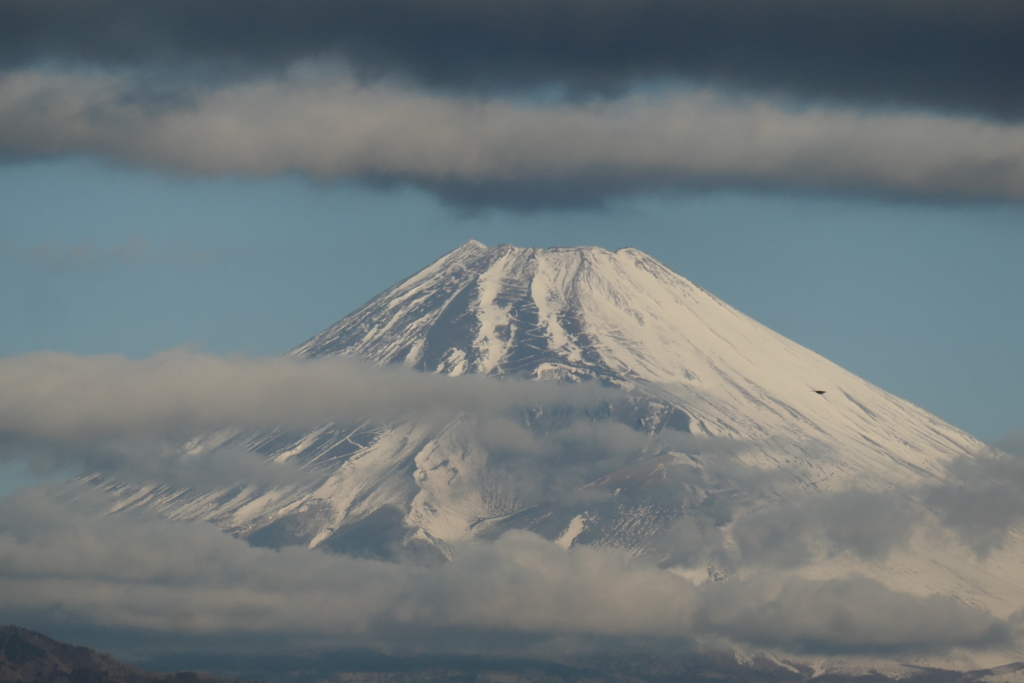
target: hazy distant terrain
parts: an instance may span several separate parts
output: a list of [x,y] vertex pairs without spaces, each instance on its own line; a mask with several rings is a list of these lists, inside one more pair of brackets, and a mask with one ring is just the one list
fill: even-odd
[[[348,650],[307,657],[287,656],[178,654],[149,660],[144,664],[155,672],[185,661],[191,666],[233,676],[229,678],[193,672],[157,673],[129,665],[90,649],[57,642],[39,633],[12,626],[0,627],[0,683],[240,683],[239,679],[272,683],[675,683],[680,681],[734,683],[884,683],[895,679],[880,675],[851,676],[834,674],[815,677],[810,671],[783,667],[768,661],[755,661],[742,664],[725,655],[654,656],[650,655],[596,655],[559,662],[505,657],[442,655],[391,656],[367,650]],[[925,669],[899,680],[909,683],[974,683],[1015,680],[1014,675],[1024,672],[1024,664],[993,670],[959,673]]]

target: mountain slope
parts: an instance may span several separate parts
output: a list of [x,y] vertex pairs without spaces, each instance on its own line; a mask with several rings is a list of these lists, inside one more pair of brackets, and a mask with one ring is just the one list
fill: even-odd
[[[923,488],[953,481],[949,464],[975,456],[983,443],[764,327],[635,249],[490,247],[469,242],[377,297],[291,352],[302,359],[342,354],[380,365],[401,365],[425,372],[567,382],[594,381],[620,390],[622,398],[595,410],[537,408],[491,423],[467,414],[441,425],[417,417],[393,424],[326,424],[309,433],[220,433],[195,439],[188,447],[195,453],[226,445],[241,446],[299,464],[317,475],[313,484],[288,487],[181,490],[103,483],[118,499],[118,508],[146,507],[171,519],[208,519],[258,545],[300,544],[387,559],[408,553],[439,560],[461,541],[493,537],[510,528],[526,528],[563,544],[615,545],[652,556],[700,579],[743,570],[713,556],[683,561],[674,545],[685,531],[719,538],[724,549],[742,547],[741,523],[761,511],[799,499],[848,492],[893,494],[918,511]],[[942,593],[1006,616],[1024,602],[1024,546],[1017,532],[982,561],[940,529],[930,529],[890,553],[812,546],[801,572],[816,579],[860,573],[914,594]],[[535,451],[524,454],[495,437],[495,425],[516,431]]]

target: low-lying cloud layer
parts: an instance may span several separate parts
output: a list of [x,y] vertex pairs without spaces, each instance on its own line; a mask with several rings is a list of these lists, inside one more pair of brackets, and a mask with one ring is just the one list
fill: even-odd
[[[449,377],[393,368],[378,368],[342,357],[316,359],[221,357],[176,348],[142,360],[46,352],[0,359],[0,458],[26,458],[37,471],[99,472],[127,481],[175,486],[227,487],[241,481],[268,486],[305,482],[323,474],[229,445],[195,454],[183,444],[197,435],[222,430],[309,430],[330,422],[352,425],[417,420],[445,429],[458,424],[459,437],[482,447],[488,470],[513,489],[519,502],[563,504],[582,497],[597,500],[608,492],[587,486],[642,460],[677,453],[661,465],[666,486],[643,489],[645,500],[690,512],[662,538],[667,565],[694,566],[711,558],[721,566],[793,568],[810,562],[825,548],[875,561],[904,546],[928,510],[981,558],[1003,545],[1010,527],[1024,516],[1024,460],[995,450],[949,464],[950,479],[906,492],[858,490],[796,497],[751,514],[739,514],[782,474],[743,465],[739,457],[749,445],[730,439],[699,437],[666,427],[653,436],[616,421],[596,421],[590,416],[628,399],[626,393],[594,384],[570,385],[473,376]],[[527,427],[522,416],[542,405],[562,416],[546,428]],[[696,508],[688,498],[695,491],[707,492]],[[719,529],[734,522],[728,545]]]
[[761,513],[739,519],[733,531],[743,562],[759,566],[796,567],[812,560],[812,543],[821,540],[828,541],[837,551],[848,550],[865,559],[884,559],[894,549],[906,543],[922,515],[896,494],[851,490],[835,494],[812,496],[804,500],[786,503]]
[[[449,563],[425,566],[410,559],[386,563],[294,547],[275,550],[253,547],[206,524],[175,524],[129,512],[107,515],[111,503],[79,486],[56,494],[30,489],[0,500],[0,611],[37,627],[69,625],[201,634],[226,638],[255,633],[387,646],[396,637],[406,646],[484,648],[496,637],[658,639],[694,645],[720,640],[798,652],[892,653],[1006,646],[1013,638],[1009,623],[949,597],[903,593],[861,576],[812,580],[800,575],[801,568],[840,555],[875,564],[908,547],[917,529],[947,527],[983,559],[1024,515],[1024,472],[1018,459],[997,452],[953,462],[949,481],[902,492],[859,490],[806,494],[772,502],[763,493],[780,474],[742,465],[745,444],[664,429],[654,436],[619,423],[585,419],[586,412],[623,399],[623,393],[597,387],[434,375],[368,367],[345,359],[223,358],[178,350],[137,361],[115,356],[82,357],[51,353],[0,359],[0,455],[32,458],[38,467],[70,467],[163,486],[291,485],[313,473],[239,450],[215,449],[199,457],[182,455],[181,439],[211,429],[307,428],[328,421],[422,419],[465,429],[486,452],[488,468],[515,479],[522,500],[558,505],[588,495],[587,507],[624,500],[587,486],[596,479],[636,464],[660,463],[665,491],[645,487],[642,494],[659,506],[686,506],[687,513],[659,536],[649,557],[634,557],[620,549],[579,546],[568,549],[527,532],[509,532],[493,542],[456,545]],[[528,428],[520,417],[540,405],[557,405],[559,417],[544,429]],[[711,566],[724,571],[718,580],[692,581]]]
[[409,646],[417,632],[432,640],[448,631],[466,648],[466,632],[490,633],[671,638],[686,641],[722,637],[741,642],[798,650],[859,652],[999,646],[1009,639],[1008,624],[950,598],[896,593],[869,579],[811,580],[768,572],[749,578],[697,584],[617,550],[582,547],[567,550],[527,532],[512,532],[492,543],[461,547],[449,563],[432,567],[382,563],[291,547],[276,551],[254,548],[207,525],[187,525],[123,515],[98,516],[83,503],[61,507],[42,491],[26,491],[0,501],[0,607],[9,618],[114,628],[124,627],[218,635],[250,633],[328,636],[387,642],[387,634],[400,632]]
[[19,159],[91,154],[124,163],[191,174],[244,174],[263,176],[296,172],[322,180],[346,179],[380,183],[411,183],[464,203],[494,202],[523,206],[539,203],[574,204],[634,191],[735,186],[789,188],[940,198],[1020,200],[1024,195],[1024,126],[919,113],[875,112],[820,106],[797,109],[771,100],[726,97],[713,91],[657,96],[634,95],[611,102],[537,104],[525,101],[485,100],[414,91],[387,85],[363,86],[348,78],[311,73],[212,87],[186,87],[155,95],[133,78],[92,73],[64,74],[36,70],[9,74],[0,79],[0,158]]

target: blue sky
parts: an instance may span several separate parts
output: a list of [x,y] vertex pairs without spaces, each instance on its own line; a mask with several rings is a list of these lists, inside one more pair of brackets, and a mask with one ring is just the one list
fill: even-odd
[[1024,427],[1024,365],[1018,356],[1024,325],[1019,299],[1024,291],[1024,206],[995,202],[948,203],[729,190],[643,194],[601,207],[521,211],[449,207],[421,189],[373,189],[351,182],[315,183],[293,174],[268,178],[184,176],[116,166],[89,157],[7,164],[0,169],[0,315],[7,322],[0,338],[0,355],[11,356],[46,349],[85,354],[117,353],[136,358],[181,345],[222,354],[272,355],[288,350],[439,255],[473,237],[487,244],[636,246],[764,324],[985,440],[995,440]]

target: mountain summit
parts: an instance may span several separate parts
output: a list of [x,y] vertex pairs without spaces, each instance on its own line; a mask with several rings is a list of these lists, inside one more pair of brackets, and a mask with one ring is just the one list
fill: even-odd
[[942,472],[945,460],[978,450],[981,443],[909,403],[892,396],[747,317],[642,252],[629,248],[612,252],[597,247],[534,249],[506,245],[490,248],[472,240],[381,295],[291,352],[304,358],[343,353],[378,364],[402,364],[422,371],[458,375],[470,373],[560,381],[599,380],[662,401],[676,411],[690,433],[762,443],[786,439],[801,446],[792,454],[813,468],[816,487],[842,486],[843,475],[832,468],[837,456],[843,465],[896,482]]
[[816,578],[863,575],[912,594],[948,594],[1004,617],[1023,600],[1024,553],[1016,540],[978,560],[947,531],[917,532],[911,523],[928,515],[922,492],[955,482],[951,467],[974,458],[985,447],[973,437],[761,325],[636,249],[492,247],[472,240],[384,292],[290,353],[300,359],[339,355],[382,366],[402,366],[422,372],[550,382],[603,386],[615,396],[599,406],[535,406],[500,416],[460,415],[441,424],[415,415],[394,423],[324,424],[310,433],[222,431],[190,442],[193,453],[232,444],[300,465],[315,477],[301,485],[203,490],[134,487],[104,482],[123,507],[146,507],[172,519],[204,519],[261,546],[301,545],[384,559],[413,556],[442,561],[462,542],[494,538],[509,529],[527,529],[566,546],[585,544],[623,547],[704,581],[743,571],[747,560],[799,571]]

